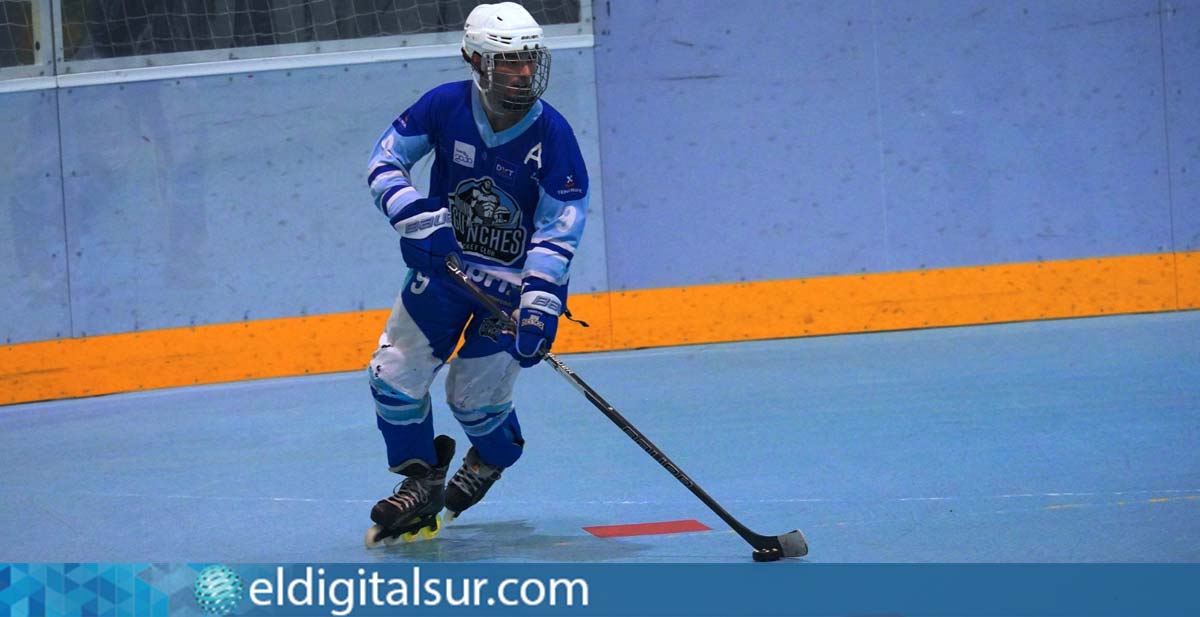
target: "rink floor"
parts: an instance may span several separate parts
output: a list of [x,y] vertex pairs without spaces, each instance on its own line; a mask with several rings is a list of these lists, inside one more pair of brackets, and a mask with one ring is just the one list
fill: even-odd
[[[758,533],[775,535],[800,527],[811,544],[810,562],[1123,562],[1200,560],[1200,311],[700,346],[568,356],[562,358],[725,507]],[[749,562],[749,547],[547,366],[527,370],[518,384],[517,404],[527,443],[525,455],[476,507],[435,540],[368,552],[361,544],[371,505],[393,488],[366,383],[361,372],[185,388],[0,408],[0,562],[326,562],[343,561]],[[695,519],[712,531],[606,539],[591,536],[583,527]],[[446,408],[441,377],[434,389],[436,427],[459,440],[460,457],[468,443]]]

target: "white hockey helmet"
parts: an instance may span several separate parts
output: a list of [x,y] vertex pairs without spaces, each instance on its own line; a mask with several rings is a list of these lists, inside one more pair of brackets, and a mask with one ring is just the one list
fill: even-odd
[[462,48],[463,57],[472,66],[474,81],[489,109],[503,113],[525,112],[545,93],[548,83],[551,55],[544,45],[542,28],[525,8],[514,2],[503,2],[496,4],[481,4],[474,8],[466,19]]

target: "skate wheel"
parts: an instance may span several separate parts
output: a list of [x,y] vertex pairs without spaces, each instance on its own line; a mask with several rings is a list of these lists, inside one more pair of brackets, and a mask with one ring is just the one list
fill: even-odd
[[400,535],[400,539],[402,539],[405,543],[409,543],[413,542],[417,539],[418,535],[418,531],[413,531],[411,532],[407,532]]
[[364,537],[364,544],[367,549],[375,549],[387,543],[387,538],[381,541],[379,537],[383,530],[379,525],[374,525],[368,529]]
[[389,547],[394,546],[400,542],[402,539],[398,536],[393,535],[388,537],[383,540],[383,545]]
[[421,537],[426,540],[430,540],[436,537],[441,530],[442,526],[440,517],[435,517],[434,525],[432,526],[423,527],[419,532]]
[[459,514],[459,513],[449,510],[445,510],[444,517],[442,522],[447,525],[450,524],[456,520]]

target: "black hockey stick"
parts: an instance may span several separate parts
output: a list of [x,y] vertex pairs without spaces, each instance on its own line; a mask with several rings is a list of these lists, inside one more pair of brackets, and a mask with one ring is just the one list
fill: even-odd
[[[546,352],[542,360],[549,364],[619,428],[686,487],[740,536],[754,548],[753,557],[754,561],[774,561],[784,557],[802,557],[808,553],[807,541],[801,531],[796,530],[777,536],[765,536],[753,532],[730,514],[664,454],[647,438],[614,408],[551,352]],[[472,283],[455,256],[451,255],[446,261],[446,268],[453,278],[457,282],[500,321],[503,328],[516,333],[516,324],[511,316],[500,308],[497,302]]]

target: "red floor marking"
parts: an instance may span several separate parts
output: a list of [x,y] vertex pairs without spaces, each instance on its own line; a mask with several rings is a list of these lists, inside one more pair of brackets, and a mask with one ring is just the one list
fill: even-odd
[[689,519],[684,520],[618,525],[595,526],[585,527],[583,529],[594,536],[602,538],[679,533],[698,531],[709,531],[709,527],[695,520]]

